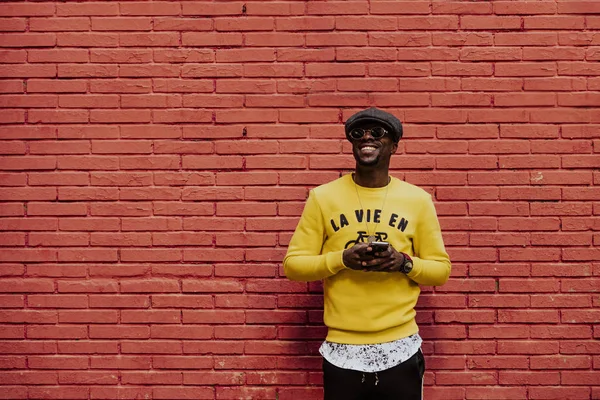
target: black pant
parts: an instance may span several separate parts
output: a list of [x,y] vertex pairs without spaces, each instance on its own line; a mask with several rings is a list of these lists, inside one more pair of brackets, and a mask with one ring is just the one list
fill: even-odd
[[375,373],[368,373],[340,368],[330,363],[323,359],[324,400],[422,400],[422,385],[425,368],[425,359],[420,349],[416,354],[401,364],[386,370]]

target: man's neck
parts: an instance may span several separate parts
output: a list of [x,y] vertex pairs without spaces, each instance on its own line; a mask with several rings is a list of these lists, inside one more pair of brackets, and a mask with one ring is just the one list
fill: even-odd
[[353,175],[354,181],[357,185],[364,187],[370,188],[374,188],[385,187],[389,182],[389,177],[387,169],[371,169],[359,168],[357,167]]

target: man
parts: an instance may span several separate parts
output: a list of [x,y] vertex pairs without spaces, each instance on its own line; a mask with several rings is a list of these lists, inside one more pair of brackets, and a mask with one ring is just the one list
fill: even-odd
[[443,285],[449,277],[451,264],[443,243],[439,224],[431,196],[420,188],[389,176],[390,158],[396,151],[403,132],[401,122],[394,116],[375,107],[359,112],[350,117],[345,124],[346,137],[352,144],[356,167],[354,172],[311,190],[302,215],[291,241],[284,262],[285,273],[289,279],[301,281],[323,280],[324,294],[324,321],[329,331],[322,347],[325,400],[401,399],[412,400],[422,399],[422,382],[425,368],[414,308],[420,292],[419,285]]

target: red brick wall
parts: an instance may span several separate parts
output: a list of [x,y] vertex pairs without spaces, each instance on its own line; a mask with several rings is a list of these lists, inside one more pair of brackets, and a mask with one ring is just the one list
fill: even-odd
[[0,2],[0,153],[0,308],[0,399],[320,399],[320,359],[316,350],[323,337],[320,285],[286,281],[280,263],[309,189],[354,167],[340,124],[356,110],[373,105],[392,111],[405,123],[405,137],[393,162],[393,175],[433,192],[454,266],[451,281],[438,289],[424,288],[418,315],[427,356],[426,399],[600,399],[600,77],[600,1],[280,1]]

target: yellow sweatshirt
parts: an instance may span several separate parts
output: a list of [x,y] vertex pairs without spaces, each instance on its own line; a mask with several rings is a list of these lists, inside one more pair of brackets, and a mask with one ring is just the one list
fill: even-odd
[[[324,294],[324,321],[328,328],[327,341],[350,344],[370,344],[387,342],[406,337],[418,332],[414,308],[420,293],[419,285],[442,285],[448,280],[451,264],[443,243],[440,227],[431,197],[427,192],[415,186],[393,178],[386,188],[367,188],[356,185],[350,174],[311,190],[303,212],[290,244],[283,264],[286,275],[290,280],[305,281],[323,280]],[[377,233],[378,240],[389,242],[396,250],[410,255],[414,265],[412,271],[407,275],[400,272],[366,272],[349,269],[343,263],[342,257],[344,249],[353,246],[357,240],[367,242],[367,234]]]

